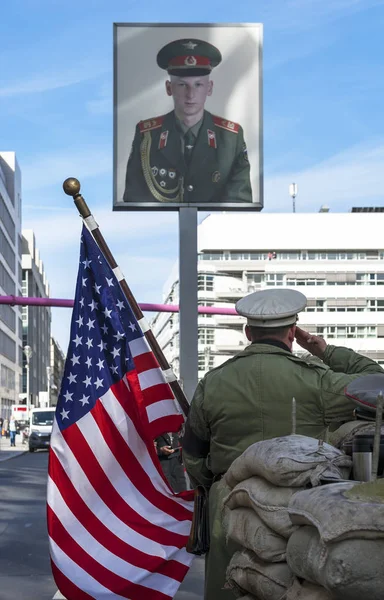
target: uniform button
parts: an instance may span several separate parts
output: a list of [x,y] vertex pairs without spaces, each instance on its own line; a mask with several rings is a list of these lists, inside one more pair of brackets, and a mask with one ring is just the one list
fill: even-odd
[[188,185],[187,187],[187,191],[190,192],[192,192],[194,189],[193,185]]

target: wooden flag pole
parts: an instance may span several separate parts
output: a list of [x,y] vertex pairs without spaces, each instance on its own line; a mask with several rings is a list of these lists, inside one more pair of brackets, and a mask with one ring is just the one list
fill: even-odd
[[109,248],[86,202],[80,192],[80,182],[74,178],[69,178],[64,181],[63,186],[64,192],[73,198],[75,204],[80,214],[116,276],[119,282],[129,304],[142,330],[144,335],[162,370],[166,380],[169,384],[183,412],[187,417],[189,410],[189,403],[166,358],[146,320],[128,285]]

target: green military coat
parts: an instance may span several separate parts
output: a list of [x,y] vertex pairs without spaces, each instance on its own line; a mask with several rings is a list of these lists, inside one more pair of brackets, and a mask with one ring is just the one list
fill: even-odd
[[214,478],[226,472],[233,461],[250,445],[261,440],[291,434],[291,417],[292,397],[296,398],[296,433],[313,437],[324,437],[326,428],[330,423],[351,420],[355,404],[344,395],[344,390],[350,381],[364,374],[383,373],[382,368],[375,362],[348,349],[331,345],[327,346],[323,362],[317,359],[302,359],[279,347],[268,344],[251,344],[244,351],[217,368],[209,372],[199,384],[192,401],[183,439],[183,460],[192,483],[210,487],[209,504],[211,551],[206,555],[205,600],[230,600],[235,597],[232,591],[224,588],[228,564],[234,553],[240,548],[231,540],[227,541],[222,525],[221,517],[223,500],[228,491],[223,480],[214,483]]
[[220,202],[252,202],[252,193],[250,181],[250,167],[242,127],[236,123],[217,117],[206,111],[195,143],[190,163],[187,168],[182,150],[181,139],[174,111],[166,115],[138,122],[127,167],[124,197],[125,202],[199,203]]

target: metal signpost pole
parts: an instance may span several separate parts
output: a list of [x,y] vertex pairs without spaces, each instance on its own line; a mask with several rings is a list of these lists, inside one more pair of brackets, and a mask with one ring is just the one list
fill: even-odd
[[197,208],[180,207],[179,212],[179,307],[180,373],[181,383],[185,394],[190,402],[196,388],[198,379],[198,304],[197,281]]

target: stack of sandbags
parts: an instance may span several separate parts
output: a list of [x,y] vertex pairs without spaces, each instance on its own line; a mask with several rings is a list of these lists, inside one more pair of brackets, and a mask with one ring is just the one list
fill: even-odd
[[[311,588],[308,593],[300,587],[286,559],[287,541],[299,526],[291,522],[288,507],[295,495],[309,485],[316,485],[324,478],[338,480],[348,477],[351,466],[351,459],[329,444],[319,444],[318,440],[303,436],[293,435],[259,442],[249,447],[231,466],[225,476],[225,483],[231,490],[224,502],[223,523],[228,537],[240,544],[244,549],[234,555],[228,567],[227,576],[228,584],[237,596],[262,600],[280,600],[287,598],[287,593],[291,593],[291,600],[311,598],[309,594],[322,591]],[[318,595],[318,600],[327,600],[327,596]]]
[[335,600],[361,600],[367,598],[371,600],[382,600],[384,596],[384,479],[377,483],[358,484],[351,482],[332,484],[299,492],[291,499],[288,510],[292,523],[300,527],[289,538],[286,555],[288,565],[297,576],[327,589]]

